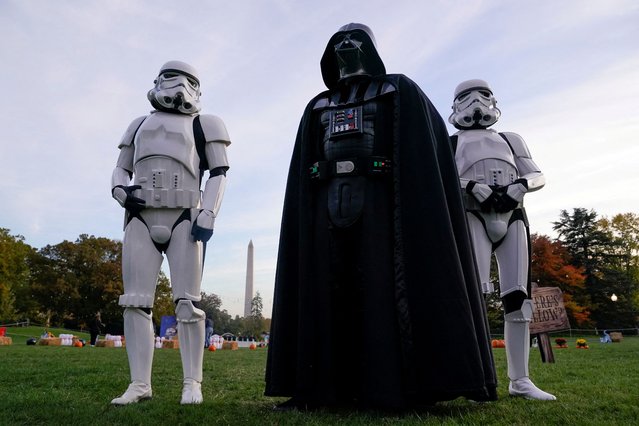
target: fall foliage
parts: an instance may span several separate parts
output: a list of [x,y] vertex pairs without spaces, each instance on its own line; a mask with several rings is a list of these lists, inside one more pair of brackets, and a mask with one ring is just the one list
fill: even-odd
[[571,324],[578,327],[586,325],[589,319],[590,311],[580,303],[584,292],[585,278],[583,267],[576,267],[570,264],[570,256],[567,249],[558,241],[552,241],[548,236],[533,234],[531,238],[531,280],[543,287],[559,287],[564,295],[564,304]]

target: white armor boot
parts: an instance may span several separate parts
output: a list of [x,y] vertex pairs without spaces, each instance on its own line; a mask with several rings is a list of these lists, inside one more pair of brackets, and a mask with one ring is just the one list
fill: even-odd
[[176,309],[176,318],[178,322],[178,336],[183,369],[183,387],[181,404],[200,404],[203,400],[201,389],[205,331],[205,312],[199,309],[194,307],[191,301],[182,299],[178,303]]
[[542,400],[556,400],[555,396],[541,390],[535,386],[529,378],[528,365],[529,358],[530,340],[529,326],[532,316],[532,301],[528,299],[524,301],[521,309],[505,315],[505,343],[506,347],[509,383],[509,394],[512,396],[520,396],[527,399]]
[[111,403],[115,405],[123,405],[135,403],[141,400],[152,398],[151,381],[151,373],[154,350],[154,335],[151,315],[137,308],[126,308],[124,312],[124,330],[126,342],[126,349],[129,361],[131,379],[131,383],[125,393],[119,397],[112,400]]

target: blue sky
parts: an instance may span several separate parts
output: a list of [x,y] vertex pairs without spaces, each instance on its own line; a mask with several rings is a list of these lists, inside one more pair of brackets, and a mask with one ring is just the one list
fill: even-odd
[[404,73],[421,86],[445,119],[449,116],[454,86],[468,78],[483,78],[492,85],[503,117],[493,128],[522,134],[548,182],[544,189],[525,198],[532,231],[553,236],[552,223],[563,208],[584,207],[608,216],[625,212],[639,213],[639,143],[634,140],[639,133],[639,5],[635,0],[442,1],[259,1],[87,1],[5,0],[0,3],[0,76],[4,100],[0,105],[0,226],[25,237],[27,243],[38,248],[87,234],[122,239],[122,210],[110,196],[110,177],[118,155],[117,143],[131,120],[150,111],[146,96],[161,65],[171,59],[187,61],[201,73],[203,112],[221,116],[231,135],[229,185],[208,251],[202,290],[219,294],[230,314],[242,314],[247,245],[251,238],[255,245],[255,288],[263,295],[265,315],[270,316],[283,194],[295,134],[305,104],[324,88],[318,63],[330,36],[344,23],[361,22],[371,26],[388,73]]

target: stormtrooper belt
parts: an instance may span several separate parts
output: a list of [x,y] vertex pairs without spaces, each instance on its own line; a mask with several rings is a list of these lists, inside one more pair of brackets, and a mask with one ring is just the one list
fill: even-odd
[[320,161],[313,164],[309,169],[310,178],[313,180],[324,180],[336,177],[357,176],[381,176],[390,174],[392,167],[392,163],[390,159],[383,157],[378,157],[372,156],[370,157],[341,160]]

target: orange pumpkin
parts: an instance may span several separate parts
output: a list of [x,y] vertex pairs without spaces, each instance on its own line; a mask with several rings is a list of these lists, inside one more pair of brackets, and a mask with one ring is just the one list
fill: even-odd
[[213,352],[217,350],[218,349],[214,346],[216,345],[210,345],[208,348],[209,351]]
[[83,347],[83,345],[81,341],[80,340],[76,340],[73,344],[74,347]]
[[255,343],[251,343],[249,347],[250,350],[255,350],[257,346],[256,345]]
[[494,348],[505,348],[505,341],[502,339],[493,339],[491,342],[491,346]]

